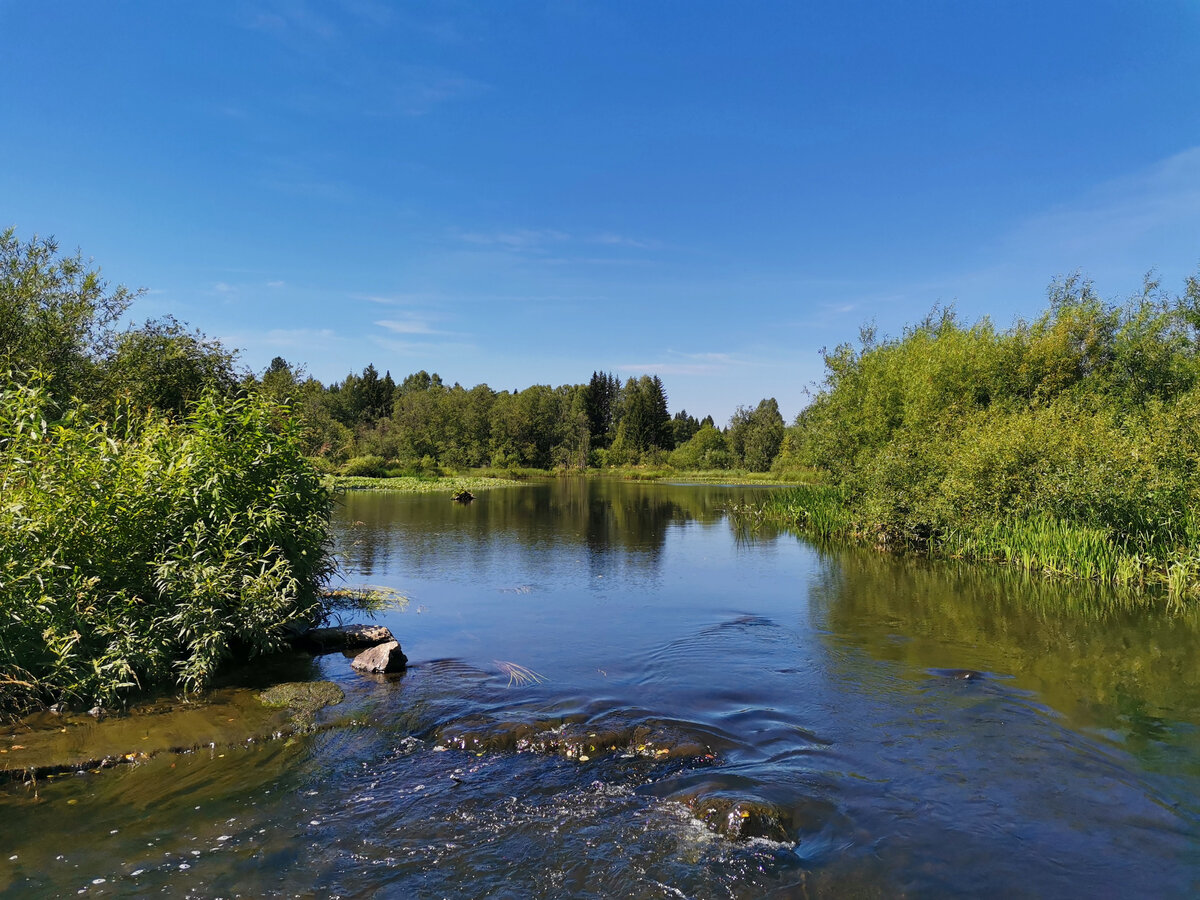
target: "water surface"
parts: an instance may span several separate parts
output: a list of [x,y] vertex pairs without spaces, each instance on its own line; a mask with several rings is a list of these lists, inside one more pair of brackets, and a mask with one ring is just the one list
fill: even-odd
[[[347,494],[335,517],[338,547],[352,581],[396,587],[411,601],[384,616],[413,664],[403,677],[362,679],[337,655],[291,665],[344,686],[348,700],[312,734],[212,748],[29,786],[8,785],[0,796],[0,891],[38,895],[73,894],[248,896],[310,895],[428,897],[1191,896],[1200,888],[1198,805],[1200,686],[1197,615],[1134,605],[1099,590],[842,548],[818,549],[790,534],[738,528],[724,510],[764,489],[630,484],[575,480],[486,492],[467,507],[436,495]],[[729,838],[748,810],[774,816],[761,837]]]

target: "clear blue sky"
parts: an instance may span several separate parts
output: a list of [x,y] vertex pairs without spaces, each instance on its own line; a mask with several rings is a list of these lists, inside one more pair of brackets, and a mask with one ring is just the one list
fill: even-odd
[[188,3],[0,0],[0,225],[49,236],[96,259],[109,281],[148,289],[133,311],[137,320],[169,313],[241,350],[243,364],[258,371],[279,354],[328,383],[371,362],[398,377],[423,368],[453,381],[508,389],[586,381],[594,370],[661,374],[673,408],[726,420],[736,406],[774,395],[790,420],[821,373],[819,349],[853,339],[867,320],[893,334],[940,302],[1004,325],[1039,312],[1053,277],[1080,268],[1107,298],[1127,297],[1151,268],[1174,290],[1200,266],[1200,2],[744,2],[389,2],[370,0]]

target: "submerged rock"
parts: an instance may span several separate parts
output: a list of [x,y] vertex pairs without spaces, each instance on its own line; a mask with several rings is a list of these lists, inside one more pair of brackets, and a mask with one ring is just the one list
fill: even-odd
[[404,671],[407,665],[407,657],[403,654],[400,644],[393,639],[387,642],[379,644],[359,654],[352,660],[351,665],[355,670],[366,673],[384,674]]
[[499,722],[488,719],[463,720],[445,727],[437,734],[438,743],[443,747],[479,752],[527,752],[560,756],[586,762],[608,755],[665,760],[684,760],[702,763],[712,762],[717,758],[706,736],[692,735],[667,725],[567,718],[563,720],[537,722]]
[[763,838],[780,842],[790,842],[791,813],[785,809],[756,799],[709,795],[682,798],[695,817],[711,830],[731,840],[745,840],[753,838]]
[[265,706],[290,709],[299,714],[311,717],[317,711],[325,707],[341,703],[346,697],[340,686],[328,681],[315,681],[313,682],[292,682],[277,684],[260,693],[258,697]]
[[369,647],[396,640],[387,627],[375,625],[352,624],[339,626],[312,629],[296,637],[292,642],[296,647],[316,653],[327,653]]

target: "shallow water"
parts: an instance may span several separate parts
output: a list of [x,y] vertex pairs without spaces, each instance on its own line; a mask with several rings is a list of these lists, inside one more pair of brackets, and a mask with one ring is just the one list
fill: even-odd
[[410,603],[381,617],[401,641],[413,667],[402,677],[361,678],[337,655],[290,663],[291,671],[340,683],[348,697],[311,732],[268,741],[233,739],[187,754],[163,753],[132,765],[1,789],[0,892],[31,895],[360,896],[430,897],[1191,896],[1200,888],[1200,665],[1197,615],[1135,607],[1101,591],[841,548],[820,550],[789,534],[741,531],[724,515],[725,505],[763,489],[563,481],[484,493],[468,507],[439,496],[350,494],[337,513],[337,541],[352,581],[396,587]]

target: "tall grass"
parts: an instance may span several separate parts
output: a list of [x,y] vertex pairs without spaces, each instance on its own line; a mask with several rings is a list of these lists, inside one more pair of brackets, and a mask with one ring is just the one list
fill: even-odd
[[202,399],[182,422],[149,413],[135,420],[121,414],[108,424],[92,421],[81,407],[57,415],[42,384],[0,380],[0,711],[14,712],[47,701],[114,704],[132,692],[153,687],[203,688],[230,655],[270,652],[281,647],[289,630],[309,624],[323,613],[320,590],[332,570],[327,531],[330,494],[303,456],[295,425],[286,411],[260,399]]

